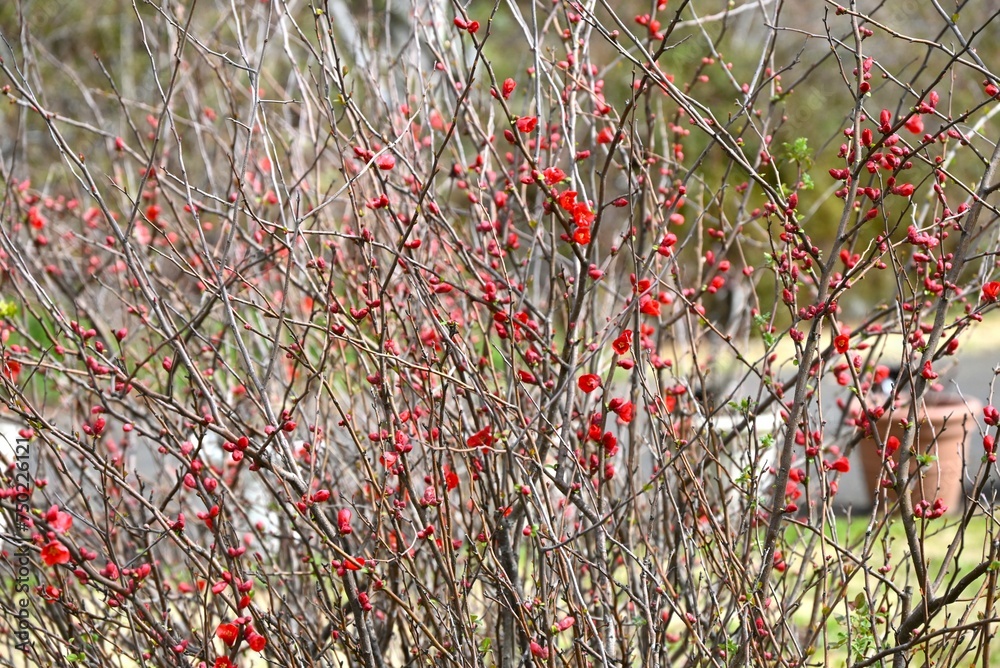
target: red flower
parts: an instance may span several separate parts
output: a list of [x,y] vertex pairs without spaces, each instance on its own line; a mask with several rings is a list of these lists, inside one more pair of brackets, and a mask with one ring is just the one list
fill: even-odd
[[69,562],[71,558],[69,550],[57,540],[52,540],[41,548],[41,555],[44,563],[50,566],[61,564],[65,564]]
[[630,423],[634,415],[634,404],[631,402],[622,401],[620,404],[612,408],[612,409],[623,423]]
[[557,200],[560,207],[567,212],[572,212],[578,192],[576,191],[568,190],[560,194]]
[[19,362],[15,360],[7,358],[2,361],[2,375],[10,380],[11,382],[16,383],[21,369],[21,366]]
[[73,520],[72,516],[67,513],[60,511],[57,505],[52,505],[45,515],[45,520],[55,532],[65,533],[71,526]]
[[395,165],[395,157],[390,153],[384,153],[376,159],[376,166],[380,169],[386,171],[393,169]]
[[47,220],[41,215],[37,206],[31,206],[28,212],[28,223],[35,229],[40,229],[44,227]]
[[578,380],[578,387],[585,393],[590,393],[601,386],[601,379],[595,374],[583,374]]
[[579,227],[574,230],[572,237],[574,242],[580,245],[588,245],[591,240],[590,228],[586,227]]
[[516,82],[511,78],[508,78],[503,82],[501,92],[502,96],[505,100],[509,98],[516,86]]
[[458,487],[459,483],[459,478],[456,472],[453,471],[447,463],[442,468],[443,474],[447,489],[450,491]]
[[985,284],[982,289],[982,295],[984,300],[990,302],[995,302],[1000,296],[1000,281],[992,281]]
[[217,628],[215,634],[221,640],[228,646],[233,646],[237,639],[239,634],[239,629],[235,624],[229,623],[221,623]]
[[612,346],[615,352],[619,355],[623,355],[628,353],[632,346],[632,342],[633,334],[632,330],[625,330],[612,342]]
[[536,128],[538,121],[537,117],[531,116],[526,117],[522,117],[517,120],[515,124],[519,131],[526,134],[531,132]]
[[924,379],[929,380],[933,380],[938,378],[939,374],[933,371],[931,361],[926,361],[921,371],[921,375]]
[[585,227],[590,225],[596,218],[596,214],[590,209],[589,205],[583,202],[574,203],[572,210],[572,216],[576,225],[580,227]]
[[490,426],[486,426],[468,438],[467,443],[467,447],[486,447],[492,444],[493,440]]
[[[266,638],[263,636],[255,632],[251,632],[247,637],[247,641],[251,649],[256,652],[262,652],[266,644]],[[478,30],[478,23],[474,22],[472,23],[476,23],[476,27]],[[470,26],[470,32],[473,32]]]
[[598,133],[597,138],[597,144],[607,144],[611,143],[614,138],[614,132],[610,127],[605,127]]
[[655,299],[645,294],[640,300],[640,312],[646,315],[657,317],[660,315],[660,303]]
[[850,463],[848,459],[843,456],[831,462],[826,463],[828,469],[837,471],[843,473],[849,472],[850,468]]
[[566,178],[566,175],[564,171],[557,167],[551,167],[544,170],[543,173],[544,181],[547,186],[551,186],[560,182]]
[[905,127],[913,134],[921,134],[924,130],[924,124],[921,116],[915,114],[910,116],[905,123]]
[[837,352],[841,354],[845,353],[848,351],[850,344],[850,336],[846,333],[841,333],[834,338],[834,346]]

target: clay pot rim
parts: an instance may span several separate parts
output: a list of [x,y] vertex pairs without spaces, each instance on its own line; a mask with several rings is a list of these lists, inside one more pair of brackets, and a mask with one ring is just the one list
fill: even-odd
[[[984,404],[974,397],[964,398],[954,395],[952,399],[945,401],[939,400],[930,402],[925,400],[919,408],[919,416],[921,420],[940,421],[947,419],[949,423],[960,423],[963,417],[967,415],[974,418],[977,413],[982,410]],[[896,419],[908,419],[910,410],[910,401],[906,401],[879,418],[879,422]]]

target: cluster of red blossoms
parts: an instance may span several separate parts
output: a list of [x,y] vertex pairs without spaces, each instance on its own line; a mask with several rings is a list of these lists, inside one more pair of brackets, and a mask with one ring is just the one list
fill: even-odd
[[[254,630],[251,623],[252,617],[239,618],[233,623],[222,623],[217,627],[215,635],[229,647],[233,647],[240,638],[240,630],[242,625],[243,631],[242,637],[253,651],[261,653],[266,645],[266,638]],[[227,657],[219,657],[224,660],[220,663],[218,659],[215,666],[232,666]]]
[[[45,536],[49,541],[42,546],[40,553],[43,561],[47,566],[53,566],[70,563],[71,559],[71,554],[64,544],[56,538],[56,533],[66,533],[72,525],[73,517],[67,513],[59,510],[58,506],[54,505],[45,513],[44,518],[50,529]],[[40,534],[35,540],[42,540]]]
[[[587,202],[576,202],[578,191],[568,190],[560,194],[555,199],[561,209],[571,216],[575,227],[570,237],[577,244],[585,246],[591,242],[591,225],[597,216]],[[551,170],[546,170],[546,181],[555,174],[547,174]]]

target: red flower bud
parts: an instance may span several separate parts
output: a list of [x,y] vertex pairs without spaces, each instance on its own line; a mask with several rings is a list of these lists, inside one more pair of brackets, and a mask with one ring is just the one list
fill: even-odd
[[502,85],[501,94],[504,99],[508,99],[514,90],[516,86],[516,82],[511,78],[507,78]]
[[351,534],[353,530],[350,524],[352,516],[352,511],[348,508],[343,508],[338,511],[338,529],[341,535],[346,535]]

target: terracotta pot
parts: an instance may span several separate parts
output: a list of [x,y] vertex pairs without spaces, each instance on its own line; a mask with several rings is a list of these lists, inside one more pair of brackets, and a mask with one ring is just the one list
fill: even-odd
[[[981,403],[971,398],[967,403],[960,400],[928,403],[924,406],[915,441],[916,453],[937,456],[936,460],[920,468],[920,476],[911,475],[917,468],[917,458],[911,455],[910,461],[912,500],[915,506],[921,499],[932,503],[939,498],[947,505],[949,512],[958,511],[963,505],[965,461],[968,453],[967,437],[975,428],[975,413],[981,410]],[[874,438],[866,438],[859,442],[870,498],[874,500],[882,473],[882,460]],[[909,405],[903,405],[878,420],[878,432],[883,439],[893,435],[902,443],[905,430],[901,423],[909,418]],[[889,488],[889,502],[895,502],[895,492]],[[899,451],[892,456],[898,461]]]

